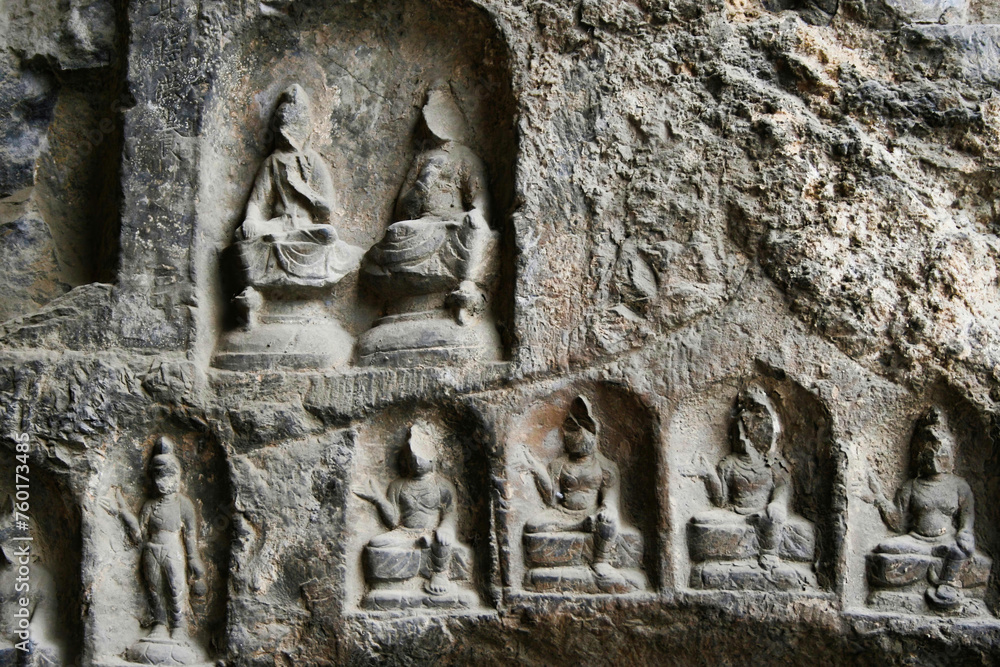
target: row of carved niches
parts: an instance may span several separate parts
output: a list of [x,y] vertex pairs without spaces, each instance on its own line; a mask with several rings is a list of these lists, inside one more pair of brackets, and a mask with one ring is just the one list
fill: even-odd
[[292,31],[284,23],[263,21],[248,28],[258,34],[234,41],[220,77],[206,117],[204,165],[218,177],[204,179],[199,215],[207,241],[225,249],[218,264],[206,266],[205,275],[222,275],[228,307],[219,307],[214,319],[221,330],[212,363],[218,368],[241,370],[280,368],[328,369],[349,365],[407,367],[494,362],[507,356],[500,332],[508,330],[513,301],[513,259],[508,227],[513,200],[514,107],[504,42],[485,13],[472,5],[404,4],[390,0],[384,3],[325,3],[302,7]]
[[838,473],[837,453],[831,446],[827,412],[811,395],[790,381],[777,382],[767,378],[743,384],[732,382],[721,383],[679,404],[671,416],[667,430],[672,495],[673,559],[676,580],[696,589],[775,591],[815,591],[831,589],[835,576],[836,544],[843,537],[833,506],[833,485]]
[[[862,486],[846,493],[847,451],[833,444],[828,413],[817,398],[788,378],[723,381],[675,406],[664,431],[664,450],[652,412],[632,395],[614,385],[569,383],[551,392],[551,387],[522,403],[503,435],[504,474],[498,479],[497,540],[502,583],[506,591],[575,596],[593,594],[625,595],[658,589],[666,565],[681,589],[786,592],[829,597],[845,577],[858,577],[859,568],[844,571],[842,557],[862,563],[868,605],[891,613],[982,615],[993,560],[987,554],[995,538],[993,506],[980,507],[977,523],[974,496],[991,497],[983,472],[972,474],[972,461],[993,460],[985,444],[958,447],[985,432],[971,411],[932,402],[907,427],[910,471],[897,473],[895,500],[890,500],[873,469]],[[485,448],[490,427],[471,413],[445,419],[442,412],[398,411],[373,423],[360,436],[348,525],[366,527],[349,535],[353,554],[350,597],[363,610],[475,610],[484,581],[484,554],[469,547],[489,543]],[[853,548],[844,548],[849,495],[863,507],[872,504],[883,519],[855,527]],[[668,483],[661,482],[660,451],[666,451]],[[894,461],[889,470],[907,471],[905,460]],[[956,414],[960,427],[949,427],[949,413]],[[658,508],[669,508],[669,524]]]
[[993,561],[990,555],[997,553],[1000,512],[996,502],[1000,486],[994,442],[997,436],[968,404],[941,391],[936,401],[909,416],[909,426],[891,446],[872,447],[851,490],[854,497],[863,501],[856,518],[854,548],[864,555],[864,577],[867,583],[867,604],[881,611],[964,616],[981,616],[997,606],[996,584],[991,577]]
[[95,561],[89,574],[91,606],[90,616],[93,620],[92,648],[101,665],[135,664],[150,665],[214,665],[213,653],[222,643],[225,631],[226,585],[231,526],[224,509],[232,506],[222,452],[209,437],[196,434],[176,435],[162,431],[143,442],[116,450],[122,454],[104,470],[98,485],[89,549]]
[[[261,600],[299,586],[278,561],[288,534],[270,527],[267,517],[302,521],[301,544],[336,544],[334,551],[316,546],[317,562],[298,572],[311,582],[323,576],[335,592],[343,572],[343,603],[347,609],[393,614],[477,613],[491,609],[502,596],[641,596],[669,586],[688,591],[779,592],[830,598],[845,588],[848,608],[863,603],[878,611],[924,615],[986,616],[996,601],[991,572],[998,526],[996,455],[988,430],[973,408],[946,395],[929,397],[910,413],[889,417],[872,432],[902,434],[855,456],[833,441],[829,413],[815,396],[790,380],[767,377],[722,380],[672,406],[664,421],[636,395],[611,382],[560,381],[525,390],[518,398],[495,396],[427,405],[399,404],[316,440],[260,448],[257,465],[243,456],[232,460],[230,471],[249,485],[240,509],[248,521],[237,534],[229,529],[233,503],[222,451],[212,436],[157,425],[141,443],[114,448],[94,485],[92,509],[87,515],[83,589],[89,600],[93,649],[101,664],[207,664],[223,648],[230,544],[249,560],[233,578],[233,591]],[[38,561],[53,568],[54,585],[74,594],[79,566],[47,558],[57,549],[79,554],[80,538],[58,485],[43,477],[45,536],[39,536]],[[45,628],[44,594],[33,621]],[[849,462],[865,474],[849,476]]]
[[489,578],[486,569],[489,562],[489,504],[490,488],[487,452],[488,435],[480,418],[462,408],[446,412],[439,410],[392,410],[360,429],[346,517],[348,553],[358,555],[349,559],[345,593],[350,604],[366,610],[395,612],[444,611],[472,611],[483,608],[484,588]]
[[[38,465],[36,459],[24,457],[34,447],[26,434],[0,452],[0,469],[8,472],[0,481],[0,624],[0,666],[77,664],[81,653],[83,636],[80,590],[81,554],[80,516],[69,490],[60,479]],[[22,598],[28,602],[27,606],[20,605]],[[17,487],[27,482],[30,488]],[[24,475],[20,480],[14,474]]]

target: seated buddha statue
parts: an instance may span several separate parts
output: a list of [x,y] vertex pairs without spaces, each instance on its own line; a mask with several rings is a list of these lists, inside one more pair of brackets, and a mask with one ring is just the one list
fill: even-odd
[[876,506],[883,520],[897,535],[878,544],[867,558],[867,570],[873,602],[897,606],[893,597],[880,595],[881,591],[896,592],[917,599],[901,600],[911,608],[922,592],[926,604],[933,610],[955,610],[964,604],[964,591],[980,598],[984,595],[992,560],[976,548],[974,499],[972,489],[963,478],[954,474],[955,441],[942,409],[934,406],[917,422],[911,442],[912,465],[915,475],[900,487],[893,502],[887,500],[877,476],[869,472],[867,489],[860,490],[862,499]]
[[238,246],[251,287],[272,284],[333,284],[358,265],[361,250],[340,240],[331,219],[336,200],[329,169],[320,155],[307,144],[311,130],[311,112],[307,93],[296,83],[282,93],[272,123],[276,136],[274,150],[259,170],[247,206],[245,218],[237,232]]
[[752,589],[765,590],[806,588],[817,585],[811,565],[815,559],[816,543],[814,525],[791,511],[792,484],[789,465],[777,448],[782,429],[778,415],[767,393],[761,387],[751,386],[738,395],[730,428],[731,453],[722,459],[716,468],[711,467],[699,456],[697,468],[685,475],[702,478],[714,508],[694,515],[688,525],[688,543],[692,566],[691,585],[696,588]]
[[490,201],[486,168],[482,160],[466,145],[468,129],[447,83],[440,83],[431,90],[422,112],[421,132],[428,145],[416,155],[396,201],[394,219],[380,242],[367,251],[362,264],[362,277],[369,289],[386,301],[385,315],[359,340],[358,360],[361,365],[417,366],[426,363],[459,363],[470,359],[489,360],[499,358],[500,342],[494,325],[482,318],[488,313],[489,288],[497,273],[499,234],[489,227]]
[[525,447],[523,454],[546,508],[529,519],[524,526],[525,561],[529,569],[526,580],[528,586],[537,590],[594,593],[615,593],[630,592],[645,586],[645,578],[641,573],[642,539],[638,531],[624,524],[619,513],[620,477],[618,466],[598,451],[598,426],[586,397],[578,396],[573,401],[562,426],[563,454],[552,461],[547,468],[535,459]]
[[243,220],[236,232],[236,241],[223,260],[237,274],[240,292],[233,302],[243,326],[229,335],[215,364],[219,366],[241,368],[280,365],[297,367],[332,366],[350,359],[354,340],[321,305],[335,284],[359,266],[362,250],[341,240],[332,220],[336,199],[329,169],[321,156],[308,145],[312,121],[308,95],[298,84],[288,87],[279,98],[271,126],[275,133],[274,149],[257,174]]
[[[382,521],[390,530],[371,539],[364,550],[365,570],[370,589],[363,603],[368,608],[385,610],[415,607],[467,607],[475,604],[475,596],[470,590],[456,586],[452,579],[465,581],[469,578],[471,550],[456,539],[456,490],[453,484],[436,470],[437,455],[434,446],[434,432],[428,423],[418,422],[411,426],[406,444],[400,454],[400,476],[389,484],[384,497],[369,480],[369,489],[356,490],[355,494],[375,505]],[[418,580],[422,582],[422,588],[412,585]]]

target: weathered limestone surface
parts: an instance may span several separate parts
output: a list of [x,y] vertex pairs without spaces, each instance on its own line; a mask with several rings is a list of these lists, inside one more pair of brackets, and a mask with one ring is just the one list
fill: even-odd
[[[0,581],[0,665],[579,664],[1000,664],[1000,205],[1000,9],[985,0],[264,0],[10,1],[0,13]],[[29,652],[17,650],[16,546],[32,538]],[[11,520],[18,473],[31,476],[28,529]]]

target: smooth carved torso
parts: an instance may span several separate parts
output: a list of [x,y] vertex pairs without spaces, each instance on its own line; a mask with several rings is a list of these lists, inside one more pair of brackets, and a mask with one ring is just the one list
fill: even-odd
[[609,467],[604,466],[597,456],[593,456],[587,461],[578,462],[566,457],[553,462],[552,478],[556,481],[558,492],[563,495],[560,501],[557,497],[556,502],[570,510],[582,510],[596,508],[600,502],[602,490],[611,484],[613,475]]
[[160,536],[169,533],[179,533],[182,528],[181,508],[179,496],[160,498],[150,502],[150,511],[147,524],[147,533],[151,541],[155,542],[159,541]]
[[388,499],[399,509],[399,525],[411,530],[430,530],[436,528],[441,522],[442,514],[450,509],[454,502],[454,494],[449,484],[436,475],[432,475],[423,478],[415,479],[397,479],[389,486]]
[[[168,548],[179,555],[183,554],[182,536],[187,525],[188,530],[193,531],[194,509],[189,499],[177,493],[158,498],[148,501],[143,509],[141,524],[147,545],[155,545]],[[193,532],[185,536],[189,539],[193,539]]]
[[329,206],[333,205],[333,188],[329,173],[321,157],[313,150],[289,152],[276,152],[267,158],[258,176],[250,202],[257,206],[266,219],[284,218],[288,231],[324,222],[316,213],[314,201],[323,201]]
[[962,477],[949,474],[936,479],[917,478],[906,482],[900,490],[901,497],[900,507],[909,514],[909,531],[925,537],[938,537],[955,531],[955,522],[964,503],[971,502],[972,490]]
[[453,145],[448,147],[435,149],[420,154],[416,160],[397,200],[396,213],[397,220],[413,220],[425,218],[460,221],[465,212],[473,208],[473,199],[485,190],[485,168],[481,160],[465,146]]
[[746,514],[763,510],[770,501],[772,492],[778,481],[772,467],[764,461],[752,462],[743,457],[732,455],[727,457],[719,464],[719,477],[723,484],[723,496],[737,513]]

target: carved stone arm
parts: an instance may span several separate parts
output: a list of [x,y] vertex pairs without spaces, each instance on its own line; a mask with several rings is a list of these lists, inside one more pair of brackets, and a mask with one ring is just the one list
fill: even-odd
[[393,493],[396,482],[391,483],[388,494],[390,498],[383,498],[380,493],[376,490],[373,481],[369,480],[367,490],[354,490],[355,495],[375,505],[384,524],[391,528],[395,528],[399,523],[399,513],[395,502],[393,502]]
[[526,463],[528,471],[533,475],[536,486],[543,501],[546,505],[555,506],[557,498],[557,490],[554,483],[554,478],[550,471],[543,466],[529,451],[527,447],[522,445],[521,450],[522,457]]

